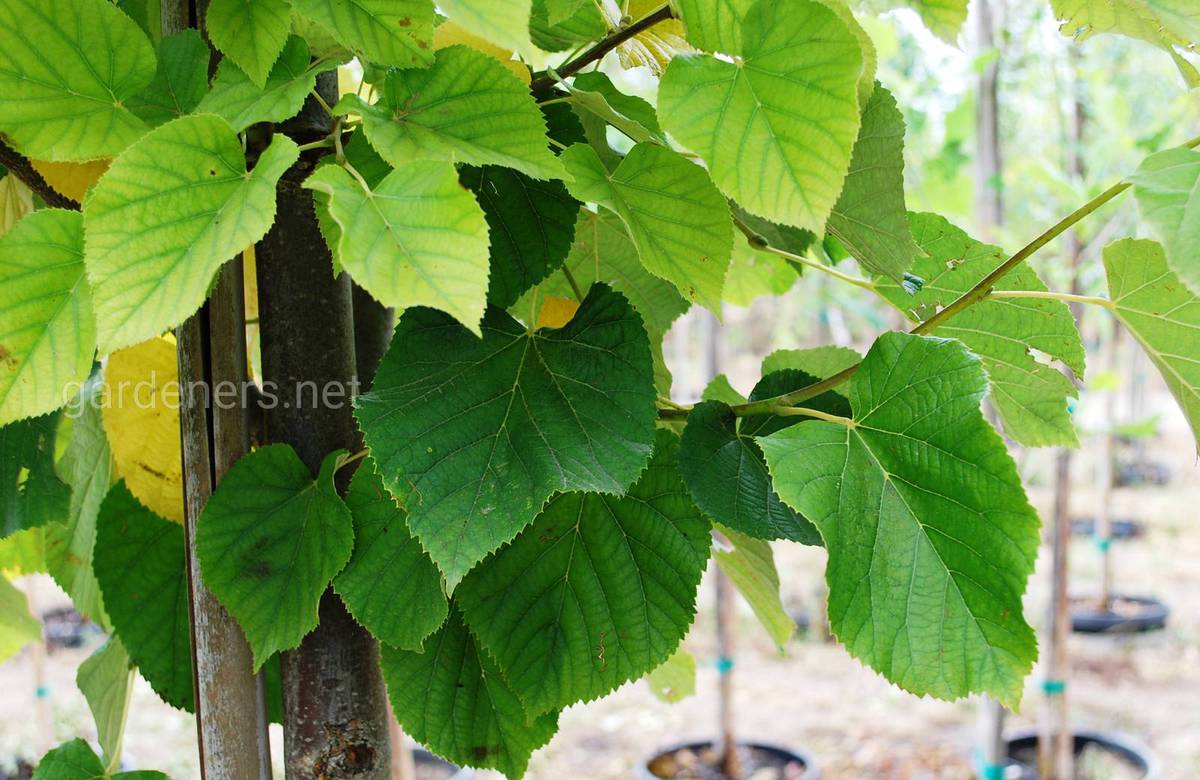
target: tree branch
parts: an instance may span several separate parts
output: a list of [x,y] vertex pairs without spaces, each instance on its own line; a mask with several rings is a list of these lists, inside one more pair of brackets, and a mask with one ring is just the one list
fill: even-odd
[[554,75],[547,74],[537,78],[530,87],[534,93],[544,92],[560,81],[574,75],[588,65],[599,60],[622,43],[660,22],[673,18],[675,17],[669,4],[664,4],[641,19],[613,33],[598,42],[578,57],[559,68]]
[[0,164],[4,165],[10,173],[27,186],[43,200],[50,207],[60,208],[77,211],[81,208],[79,203],[53,189],[45,179],[32,165],[30,161],[2,140],[0,140]]

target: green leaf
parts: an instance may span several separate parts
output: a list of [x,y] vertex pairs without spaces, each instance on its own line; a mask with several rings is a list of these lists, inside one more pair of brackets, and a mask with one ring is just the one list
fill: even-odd
[[265,87],[268,76],[288,40],[291,27],[291,10],[286,0],[211,0],[206,17],[206,29],[214,45],[247,75],[252,83],[261,88]]
[[438,7],[450,19],[469,32],[509,50],[514,51],[527,60],[535,56],[536,52],[530,39],[530,18],[531,0],[508,0],[499,4],[492,0],[439,0]]
[[979,408],[987,383],[980,361],[957,342],[889,332],[876,341],[850,384],[854,421],[847,425],[818,420],[786,428],[759,440],[781,498],[817,524],[829,554],[826,571],[831,628],[850,652],[906,691],[953,699],[974,692],[988,692],[1013,709],[1020,703],[1023,680],[1036,657],[1036,639],[1022,616],[1022,597],[1039,545],[1038,518],[1024,494],[1014,462]]
[[735,246],[731,262],[724,281],[723,298],[725,302],[738,306],[748,307],[760,296],[780,296],[792,288],[799,277],[799,269],[778,255],[756,250],[745,243]]
[[608,31],[608,27],[596,4],[592,2],[577,3],[573,13],[568,17],[563,17],[561,13],[551,21],[546,5],[556,0],[533,0],[531,8],[530,29],[532,41],[541,49],[551,52],[565,51],[603,36]]
[[[861,355],[855,350],[845,347],[829,345],[806,349],[787,349],[777,350],[764,357],[761,369],[764,375],[787,369],[796,369],[822,379],[830,377],[861,361]],[[848,390],[844,384],[832,390],[841,395],[848,395]]]
[[600,284],[594,286],[570,323],[563,328],[529,332],[504,312],[492,308],[484,317],[481,340],[440,313],[416,308],[405,312],[369,393],[358,397],[356,415],[386,485],[409,511],[409,527],[444,573],[451,591],[473,566],[531,522],[552,493],[571,489],[621,493],[636,480],[651,452],[656,414],[651,357],[641,320],[623,297]]
[[1112,33],[1125,35],[1157,45],[1169,52],[1190,87],[1200,86],[1200,74],[1193,65],[1182,57],[1177,49],[1186,50],[1200,41],[1200,8],[1189,0],[1052,0],[1051,4],[1055,14],[1062,21],[1061,32],[1081,42],[1096,33]]
[[735,218],[743,222],[762,238],[772,247],[804,256],[813,245],[819,243],[815,234],[810,231],[771,222],[749,213],[734,201],[730,201],[731,211]]
[[606,133],[608,124],[617,129],[637,143],[651,141],[666,145],[654,108],[642,98],[626,95],[617,90],[607,75],[599,71],[593,71],[575,76],[572,84],[566,87],[569,91],[572,105],[576,107],[594,131],[597,143],[607,147]]
[[[707,400],[692,408],[681,438],[679,466],[681,475],[698,506],[715,521],[749,536],[762,539],[787,539],[809,545],[820,545],[820,537],[810,521],[782,502],[773,485],[756,438],[787,426],[809,421],[803,417],[760,416],[738,419],[725,401]],[[749,400],[755,401],[776,396],[815,383],[817,378],[799,371],[790,370],[765,376],[752,390]],[[850,414],[845,399],[830,391],[806,402],[806,406],[841,416]]]
[[649,466],[627,494],[619,497],[587,493],[564,493],[553,497],[531,527],[477,568],[461,583],[457,598],[470,629],[496,659],[516,693],[533,713],[551,712],[577,702],[593,700],[653,670],[675,652],[695,617],[696,594],[711,543],[710,523],[693,504],[677,472],[678,439],[669,431],[659,430]]
[[1200,294],[1200,151],[1183,148],[1175,148],[1151,155],[1145,159],[1135,174],[1131,178],[1139,209],[1162,243],[1169,268],[1193,293]]
[[470,633],[457,609],[453,609],[445,625],[427,641],[423,652],[399,650],[385,645],[381,647],[381,665],[393,710],[405,732],[436,753],[460,765],[498,769],[512,780],[523,777],[531,753],[548,742],[557,729],[557,712],[535,716],[524,707],[496,663]]
[[[649,335],[660,338],[689,306],[672,285],[648,273],[641,264],[637,250],[620,218],[611,212],[599,213],[585,209],[579,213],[575,229],[575,239],[564,265],[582,288],[586,289],[596,282],[605,283],[626,297],[642,319]],[[569,298],[574,294],[565,274],[553,274],[537,287],[537,294]],[[519,312],[528,311],[529,304],[527,295],[512,308]]]
[[368,461],[355,474],[345,499],[354,523],[354,549],[350,560],[334,581],[334,587],[355,619],[386,645],[418,651],[427,637],[441,626],[447,617],[448,603],[442,589],[440,573],[408,529],[405,512],[386,491],[373,463]]
[[290,445],[275,444],[263,447],[239,459],[227,473],[201,513],[196,529],[196,551],[205,583],[242,628],[253,653],[256,672],[274,652],[294,648],[318,625],[318,602],[333,578],[349,561],[354,543],[354,527],[350,512],[337,493],[333,476],[344,460],[344,450],[326,455],[316,481]]
[[[1035,351],[1065,364],[1078,378],[1084,375],[1085,352],[1069,308],[1060,301],[1029,298],[988,299],[969,308],[935,330],[935,335],[959,339],[982,360],[991,385],[991,398],[1008,436],[1027,446],[1077,446],[1077,436],[1068,408],[1068,399],[1077,396],[1075,384],[1056,367],[1035,356]],[[974,286],[1005,260],[1005,253],[997,247],[979,243],[940,216],[922,213],[911,215],[912,232],[925,256],[918,258],[911,271],[925,280],[922,289],[914,294],[892,280],[878,280],[877,291],[916,321],[924,320]],[[1044,284],[1027,264],[1014,269],[993,287],[1000,290],[1047,290]]]
[[678,9],[685,26],[687,41],[702,51],[737,55],[742,52],[742,22],[754,0],[678,0]]
[[186,29],[162,39],[158,47],[158,62],[156,75],[149,86],[129,101],[129,109],[149,126],[156,126],[190,113],[195,110],[208,89],[208,71],[211,51],[197,29]]
[[720,401],[730,406],[745,403],[749,400],[734,388],[725,374],[717,374],[708,384],[702,392],[701,401]]
[[102,383],[97,375],[86,384],[73,404],[77,409],[66,450],[58,464],[58,474],[70,488],[70,502],[65,522],[48,525],[45,530],[45,553],[47,569],[57,584],[69,595],[78,612],[106,628],[109,621],[102,602],[100,589],[93,571],[93,549],[95,545],[98,512],[115,474],[111,453],[102,422]]
[[493,164],[508,166],[537,179],[563,178],[562,165],[548,147],[546,123],[526,85],[495,59],[475,49],[459,45],[438,50],[432,67],[424,70],[389,71],[381,89],[380,102],[370,105],[352,94],[341,101],[339,111],[361,113],[367,138],[385,160],[397,167],[414,160],[435,160],[461,162],[477,165]]
[[33,776],[33,780],[171,780],[162,772],[142,770],[109,774],[90,746],[83,740],[78,738],[61,745],[48,752],[38,764]]
[[[43,528],[32,528],[12,534],[0,541],[0,570],[13,577],[46,572],[45,536]],[[1157,432],[1152,430],[1149,435]],[[1157,422],[1157,417],[1153,420]]]
[[107,0],[6,0],[4,25],[0,25],[0,131],[11,138],[19,150],[31,158],[52,161],[81,161],[116,155],[146,131],[146,126],[125,104],[151,82],[155,73],[155,55],[150,43],[139,26]]
[[905,204],[903,164],[904,119],[891,93],[876,82],[863,112],[861,125],[844,187],[829,217],[827,229],[867,271],[900,281],[920,251],[913,240]]
[[277,134],[249,174],[237,133],[222,119],[207,114],[180,118],[151,132],[123,153],[91,191],[84,215],[87,272],[92,285],[101,353],[105,353],[146,340],[183,321],[201,305],[220,265],[266,234],[275,217],[275,186],[281,174],[299,157],[296,143]]
[[91,371],[96,342],[90,287],[86,279],[83,258],[83,225],[80,213],[47,208],[27,216],[0,238],[0,287],[5,290],[0,306],[0,424],[51,412],[70,400]]
[[258,122],[282,122],[296,115],[315,86],[318,73],[337,67],[337,61],[329,61],[310,67],[310,53],[307,43],[299,36],[291,36],[271,71],[264,87],[257,86],[246,73],[229,60],[222,60],[210,91],[199,104],[197,112],[215,114],[227,120],[232,127],[239,132]]
[[1123,239],[1110,244],[1104,251],[1104,263],[1115,314],[1142,345],[1180,405],[1200,448],[1200,347],[1200,299],[1186,288],[1169,267],[1162,247],[1153,241]]
[[782,649],[796,631],[796,621],[785,611],[780,594],[780,582],[772,549],[769,542],[744,535],[726,527],[718,526],[718,530],[728,539],[732,546],[726,550],[719,546],[713,551],[713,556],[720,568],[746,600],[761,624],[778,648]]
[[114,629],[143,676],[162,700],[174,707],[189,711],[194,709],[187,574],[185,566],[184,533],[182,526],[160,517],[139,503],[122,482],[118,482],[108,493],[100,507],[93,560],[95,575],[102,591],[104,604]]
[[694,655],[684,650],[679,650],[645,677],[646,681],[655,697],[668,703],[677,703],[695,694],[696,690],[696,671],[697,663]]
[[491,254],[488,302],[500,308],[510,307],[528,290],[561,266],[572,246],[580,203],[570,196],[563,184],[557,181],[539,181],[511,169],[498,166],[464,167],[460,173],[460,181],[473,192],[483,210],[489,229]]
[[70,498],[70,489],[56,476],[54,463],[56,438],[60,415],[59,411],[38,417],[30,418],[0,427],[0,531],[0,540],[18,531],[39,527],[62,520],[66,516]]
[[423,160],[400,165],[369,192],[344,169],[334,165],[322,166],[305,181],[305,186],[329,196],[329,214],[340,228],[337,245],[333,249],[338,261],[374,298],[386,305],[401,308],[428,306],[445,311],[476,333],[487,302],[488,232],[483,212],[471,194],[460,186],[454,167],[450,163]]
[[658,107],[662,126],[682,144],[698,153],[706,162],[717,186],[751,213],[779,223],[821,232],[843,186],[859,124],[858,81],[863,68],[863,55],[855,35],[837,13],[813,0],[798,0],[785,6],[766,0],[760,0],[749,9],[742,26],[742,61],[732,62],[705,55],[675,57],[661,80]]
[[598,204],[618,214],[624,223],[647,271],[674,284],[687,300],[696,301],[715,312],[720,312],[721,291],[732,248],[732,223],[726,203],[702,169],[679,154],[657,144],[644,143],[636,145],[612,173],[608,172],[592,147],[576,143],[563,152],[561,159],[574,180],[567,186],[577,198]]
[[0,575],[0,664],[14,656],[28,643],[42,640],[42,628],[40,623],[30,612],[26,595],[10,583],[6,577]]
[[132,687],[134,667],[119,637],[113,637],[79,665],[75,683],[86,699],[96,725],[98,740],[108,767],[115,768],[121,764],[121,748]]
[[425,68],[432,63],[432,42],[435,17],[434,4],[431,0],[290,0],[294,9],[329,32],[339,43],[358,54],[362,60],[399,68]]

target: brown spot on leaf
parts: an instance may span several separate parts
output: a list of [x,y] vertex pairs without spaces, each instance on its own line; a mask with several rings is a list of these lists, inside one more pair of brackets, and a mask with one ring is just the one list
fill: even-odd
[[399,19],[398,23],[400,27],[409,27],[412,23],[411,18],[407,17],[402,17],[404,18]]

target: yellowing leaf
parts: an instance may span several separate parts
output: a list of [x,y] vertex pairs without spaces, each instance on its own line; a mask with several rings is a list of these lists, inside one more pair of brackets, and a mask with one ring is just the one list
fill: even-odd
[[480,51],[497,60],[521,80],[528,84],[531,77],[528,67],[512,57],[512,52],[468,31],[453,21],[446,21],[437,28],[434,35],[434,48],[437,50],[456,45],[465,45]]
[[577,301],[573,299],[550,296],[544,300],[536,324],[535,329],[564,327],[572,318],[580,306]]
[[54,162],[37,160],[31,161],[33,167],[46,181],[57,192],[78,202],[82,202],[88,190],[107,170],[111,161],[107,159],[100,159],[81,163],[69,162]]
[[32,194],[31,190],[13,175],[6,175],[0,179],[0,235],[7,233],[20,219],[30,213],[33,209]]
[[[679,52],[692,50],[685,37],[684,23],[677,18],[659,22],[622,43],[618,48],[618,57],[623,68],[646,67],[657,75],[661,75],[672,57]],[[635,20],[641,19],[661,6],[659,0],[629,0],[624,14]],[[620,18],[614,19],[613,6],[606,4],[605,9],[614,27],[620,22]]]
[[177,522],[183,521],[183,496],[178,404],[179,392],[175,341],[173,337],[163,336],[114,352],[109,356],[105,370],[105,394],[103,402],[103,423],[112,451],[118,475],[124,479],[131,493],[156,514]]

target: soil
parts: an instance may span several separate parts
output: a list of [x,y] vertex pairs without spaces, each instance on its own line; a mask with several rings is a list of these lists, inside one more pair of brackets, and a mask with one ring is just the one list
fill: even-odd
[[743,774],[737,778],[731,778],[719,770],[720,754],[716,749],[708,746],[700,750],[684,749],[660,756],[650,762],[649,769],[654,776],[666,780],[797,780],[802,777],[807,769],[803,763],[795,761],[786,762],[776,753],[744,745],[737,750]]

